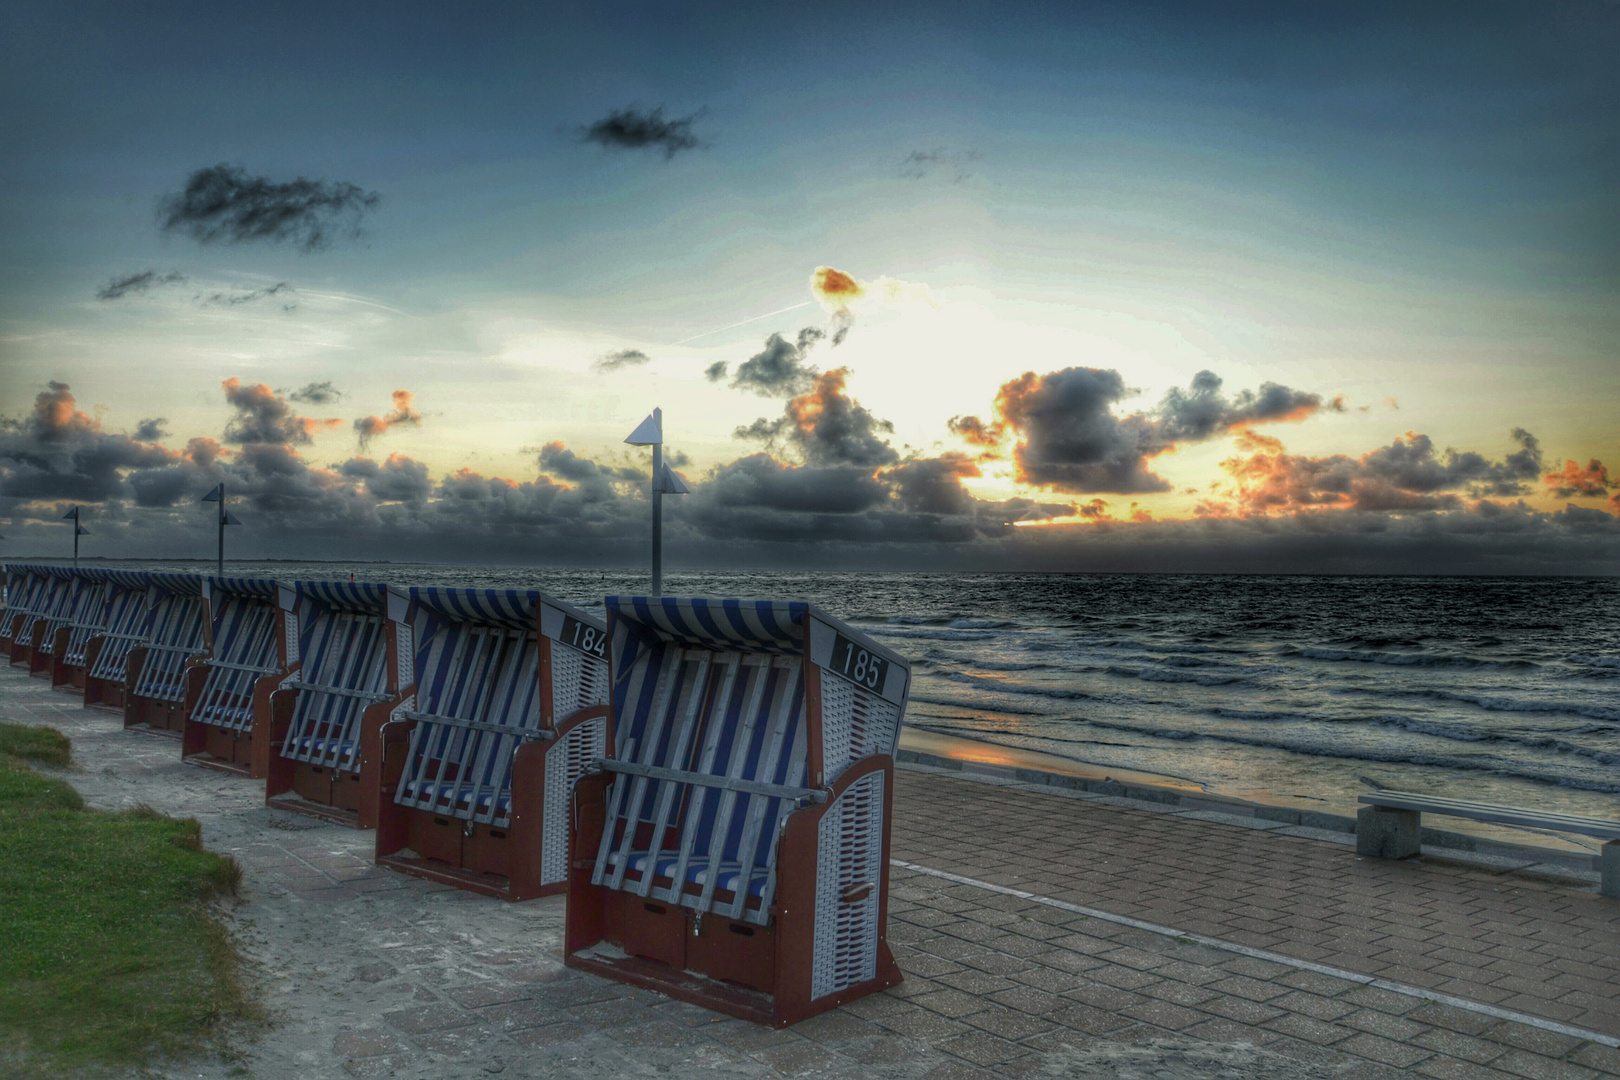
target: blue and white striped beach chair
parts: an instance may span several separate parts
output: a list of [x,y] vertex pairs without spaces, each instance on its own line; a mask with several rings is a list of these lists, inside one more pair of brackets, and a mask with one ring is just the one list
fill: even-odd
[[44,611],[32,630],[32,645],[29,651],[28,670],[31,675],[49,677],[52,673],[52,658],[55,652],[59,632],[71,624],[84,584],[81,572],[70,567],[50,567],[49,572],[52,580]]
[[202,596],[203,578],[195,574],[154,572],[148,574],[147,621],[142,642],[130,650],[126,662],[125,727],[147,724],[150,729],[180,731],[184,723],[188,667],[202,658],[208,647],[208,622]]
[[535,591],[412,588],[408,632],[412,641],[416,692],[384,730],[383,796],[377,846],[378,863],[514,901],[563,890],[566,881],[568,795],[576,777],[605,750],[607,675],[603,623],[583,611]]
[[[282,635],[289,674],[269,699],[269,765],[266,790],[267,803],[364,828],[376,827],[380,794],[381,729],[411,689],[400,685],[400,627],[409,606],[408,598],[379,583],[298,582],[280,587],[279,601]],[[414,666],[408,656],[402,660],[406,672]]]
[[16,663],[19,648],[25,648],[32,639],[33,624],[41,615],[45,596],[49,589],[51,580],[46,567],[32,564],[8,564],[7,569],[8,580],[6,616],[0,641],[0,647],[12,663]]
[[565,956],[570,965],[649,987],[747,1019],[784,1026],[901,979],[885,941],[889,821],[894,752],[911,678],[908,661],[807,603],[609,596],[612,754],[576,787]]
[[278,586],[270,579],[209,576],[204,580],[203,593],[210,631],[209,652],[187,672],[186,715],[182,741],[182,756],[197,764],[264,779],[268,765],[268,731],[257,728],[256,698],[267,698],[285,672],[278,620]]
[[74,583],[72,568],[48,565],[34,565],[26,568],[32,582],[22,610],[13,622],[13,635],[9,657],[10,665],[27,668],[31,674],[41,670],[37,658],[48,655],[55,629],[71,616]]
[[84,625],[74,625],[62,663],[68,671],[63,681],[83,688],[85,705],[124,706],[128,656],[145,638],[151,577],[147,572],[97,569],[88,572],[98,583],[95,602],[100,608],[87,611]]

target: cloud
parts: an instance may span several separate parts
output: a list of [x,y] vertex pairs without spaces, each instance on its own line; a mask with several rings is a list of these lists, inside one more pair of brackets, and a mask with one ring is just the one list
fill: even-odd
[[206,305],[226,305],[233,306],[251,303],[272,296],[295,291],[289,283],[282,281],[271,287],[252,290],[232,292],[216,292],[201,301]]
[[577,455],[560,441],[552,441],[541,448],[538,459],[541,471],[578,487],[588,489],[591,495],[611,494],[610,485],[617,482],[641,482],[647,477],[637,470],[625,467],[604,466]]
[[795,450],[809,466],[847,465],[873,469],[897,461],[898,455],[879,434],[893,432],[893,423],[878,418],[844,393],[849,369],[841,368],[818,375],[811,389],[789,401],[782,416],[775,419],[760,418],[751,425],[736,429],[736,437],[764,441],[768,446]]
[[331,404],[340,400],[343,395],[330,380],[320,382],[310,382],[287,394],[288,400],[310,404]]
[[1020,481],[1072,493],[1144,494],[1170,491],[1171,485],[1149,469],[1148,461],[1181,443],[1202,441],[1259,424],[1301,420],[1323,409],[1344,411],[1341,398],[1324,404],[1321,396],[1270,382],[1229,399],[1221,390],[1222,380],[1209,370],[1197,373],[1188,389],[1172,388],[1154,409],[1120,416],[1113,407],[1132,393],[1116,370],[1074,367],[1039,375],[1031,371],[1002,385],[995,403],[997,419],[988,423],[976,416],[954,416],[947,426],[970,444],[993,449],[1000,446],[1010,434],[1019,437],[1012,454]]
[[679,152],[701,148],[705,145],[692,131],[692,124],[703,116],[702,110],[685,117],[665,118],[662,105],[649,111],[630,106],[610,113],[605,117],[579,129],[579,136],[582,142],[594,142],[607,149],[661,149],[667,162]]
[[184,233],[201,244],[292,241],[308,253],[326,248],[336,236],[360,237],[363,216],[377,207],[381,197],[352,183],[302,178],[281,182],[247,174],[243,168],[222,164],[193,171],[182,191],[163,197],[159,209],[161,231]]
[[168,466],[180,457],[165,448],[122,435],[102,432],[100,421],[79,409],[69,384],[52,381],[36,396],[32,411],[20,419],[0,418],[0,496],[20,499],[67,500],[98,502],[121,495],[126,471]]
[[[795,341],[790,342],[775,332],[770,335],[761,351],[739,365],[730,385],[734,388],[751,391],[761,396],[772,397],[791,396],[805,393],[813,386],[819,374],[818,369],[806,362],[812,348],[826,336],[819,328],[807,327],[800,330]],[[724,378],[727,370],[724,362],[718,362],[707,369],[706,374],[712,382]]]
[[705,377],[711,382],[718,382],[723,380],[727,377],[728,371],[728,363],[725,361],[716,361],[704,370]]
[[1560,498],[1581,497],[1604,497],[1610,489],[1620,485],[1608,478],[1606,466],[1594,457],[1583,469],[1575,460],[1566,460],[1561,471],[1546,474],[1543,479],[1552,496]]
[[1466,497],[1478,499],[1494,495],[1512,496],[1527,491],[1542,467],[1536,438],[1520,428],[1511,433],[1521,449],[1494,462],[1475,452],[1437,451],[1429,436],[1410,432],[1383,447],[1354,458],[1342,454],[1320,457],[1289,455],[1279,440],[1250,431],[1240,432],[1237,442],[1242,455],[1222,462],[1222,469],[1232,478],[1235,509],[1244,513],[1268,514],[1330,508],[1399,513],[1461,509]]
[[96,297],[103,301],[117,300],[132,293],[144,293],[153,288],[186,281],[186,276],[177,270],[161,275],[155,270],[147,270],[112,279],[96,292]]
[[277,395],[265,384],[244,385],[236,376],[222,382],[227,402],[236,410],[236,416],[226,424],[223,435],[225,442],[241,444],[308,444],[316,431],[342,425],[339,419],[322,420],[298,416],[284,398]]
[[[1324,407],[1321,396],[1270,382],[1264,383],[1258,391],[1243,391],[1235,399],[1228,399],[1221,393],[1222,379],[1206,369],[1195,375],[1188,390],[1173,388],[1163,398],[1156,411],[1160,437],[1171,443],[1205,440],[1224,431],[1261,423],[1302,420]],[[1326,407],[1333,411],[1344,412],[1343,400],[1335,398]]]
[[902,179],[919,180],[938,175],[959,183],[964,181],[972,175],[967,168],[968,163],[978,160],[982,156],[974,150],[951,150],[944,147],[937,147],[927,150],[919,149],[913,150],[898,164],[898,174]]
[[381,502],[394,502],[416,504],[423,504],[432,493],[433,487],[427,466],[401,454],[393,453],[382,464],[366,457],[356,457],[343,464],[339,470],[343,476],[363,481],[366,492]]
[[861,281],[841,270],[823,264],[813,271],[810,280],[811,294],[833,318],[832,346],[841,345],[853,325],[855,308],[866,306],[892,306],[916,300],[937,307],[931,292],[926,285],[907,282],[885,276],[869,281]]
[[168,432],[165,426],[167,422],[166,418],[158,417],[140,420],[133,438],[142,442],[157,442],[168,436]]
[[652,358],[640,350],[626,348],[602,354],[592,364],[593,369],[602,372],[610,372],[623,368],[643,365],[649,362]]
[[372,415],[354,420],[352,426],[358,434],[362,449],[368,446],[372,439],[384,433],[391,427],[399,425],[419,426],[422,418],[414,408],[414,395],[410,390],[397,389],[392,392],[394,409],[382,417]]

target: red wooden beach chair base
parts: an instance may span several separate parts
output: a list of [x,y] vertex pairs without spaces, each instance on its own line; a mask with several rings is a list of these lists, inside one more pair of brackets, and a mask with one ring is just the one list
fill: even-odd
[[262,677],[254,683],[251,725],[245,730],[230,729],[192,719],[207,671],[206,665],[199,664],[187,671],[187,710],[182,726],[182,758],[191,764],[256,779],[266,779],[269,770],[270,700],[285,675],[279,674]]
[[[705,913],[627,891],[592,885],[592,874],[605,823],[609,778],[599,775],[583,777],[575,787],[564,960],[568,966],[651,989],[728,1015],[782,1028],[904,981],[886,941],[888,842],[885,832],[881,865],[880,900],[874,977],[811,1000],[816,915],[818,827],[822,817],[850,785],[873,771],[885,771],[884,820],[892,812],[893,758],[876,754],[849,769],[832,788],[828,802],[807,806],[788,816],[777,855],[778,884],[769,924],[735,920],[712,911]],[[734,899],[724,890],[715,890],[717,905]],[[666,889],[672,883],[666,876],[653,883]],[[686,891],[698,896],[702,889],[689,885]]]
[[71,627],[63,627],[58,630],[54,645],[49,674],[52,688],[64,688],[70,692],[83,693],[89,660],[88,651],[84,662],[80,664],[71,664],[65,659],[72,631]]
[[266,780],[266,805],[361,829],[377,828],[383,769],[382,732],[402,699],[374,703],[362,712],[360,722],[360,768],[353,771],[301,761],[281,755],[294,712],[297,690],[279,690],[270,697],[270,716]]
[[28,668],[30,676],[50,678],[52,674],[54,657],[65,647],[65,633],[54,632],[50,644],[54,652],[41,647],[45,644],[41,637],[47,633],[48,625],[45,620],[40,620],[34,626],[34,646],[29,659]]
[[567,875],[553,882],[543,881],[544,831],[547,753],[582,723],[605,724],[606,704],[580,710],[556,725],[556,739],[522,744],[513,756],[510,825],[505,828],[396,804],[393,797],[408,749],[409,727],[394,723],[382,728],[383,784],[378,803],[377,865],[513,902],[562,893],[568,889]]

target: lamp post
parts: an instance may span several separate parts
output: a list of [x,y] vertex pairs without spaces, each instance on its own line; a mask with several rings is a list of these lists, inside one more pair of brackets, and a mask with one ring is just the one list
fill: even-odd
[[689,490],[682,481],[664,466],[662,452],[662,414],[660,408],[656,408],[638,426],[624,442],[630,445],[650,445],[653,449],[652,474],[650,489],[650,498],[652,513],[652,584],[651,595],[658,596],[662,593],[661,497],[665,494],[689,494]]
[[199,502],[218,502],[218,522],[217,576],[223,576],[223,562],[225,529],[227,525],[237,525],[241,523],[226,511],[225,485],[222,480],[215,488],[202,498]]
[[78,569],[79,557],[79,537],[88,534],[88,530],[83,528],[80,524],[80,506],[74,506],[72,510],[61,519],[74,521],[73,564],[74,568]]

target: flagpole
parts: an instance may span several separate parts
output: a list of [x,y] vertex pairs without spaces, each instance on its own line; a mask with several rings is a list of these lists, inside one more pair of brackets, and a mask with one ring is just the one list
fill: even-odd
[[219,486],[218,542],[216,572],[218,576],[223,576],[223,563],[225,528],[227,520],[225,505],[225,488],[223,480]]

